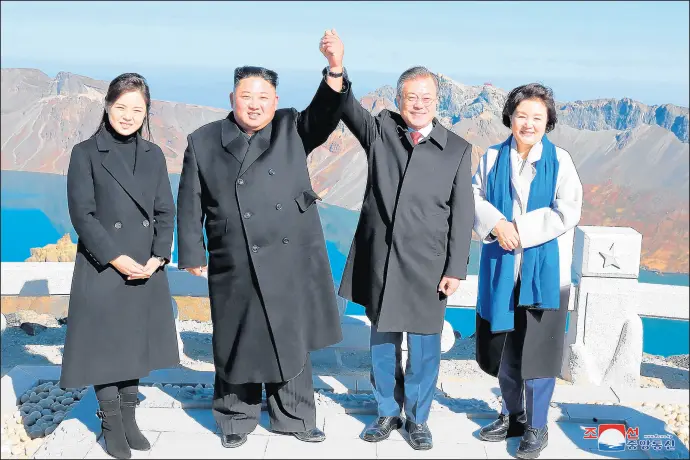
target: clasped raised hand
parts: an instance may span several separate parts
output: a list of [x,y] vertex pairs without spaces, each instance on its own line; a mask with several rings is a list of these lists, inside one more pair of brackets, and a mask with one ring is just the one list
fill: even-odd
[[326,30],[320,42],[319,48],[322,54],[326,57],[331,68],[340,68],[342,65],[344,54],[344,45],[334,28],[330,30]]

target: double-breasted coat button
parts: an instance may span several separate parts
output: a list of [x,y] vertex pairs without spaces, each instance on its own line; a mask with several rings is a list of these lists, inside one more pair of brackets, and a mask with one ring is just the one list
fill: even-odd
[[259,248],[259,246],[255,245],[253,245],[251,249],[254,253],[258,252]]
[[275,170],[272,168],[268,170],[268,174],[271,175],[275,175],[276,171],[275,173]]
[[275,207],[277,211],[278,210],[281,210],[282,208],[282,204],[278,203],[277,203]]
[[123,228],[122,227],[122,223],[119,221],[118,221],[114,223],[114,228],[119,229]]
[[237,179],[237,184],[239,185],[243,185],[245,183],[243,179],[242,178],[238,178],[240,179]]
[[252,215],[252,213],[248,211],[244,213],[243,216],[245,219],[249,219]]
[[145,227],[149,227],[150,223],[148,219],[144,219],[142,222],[142,225]]
[[282,239],[283,244],[289,244],[289,240],[287,237],[285,238]]

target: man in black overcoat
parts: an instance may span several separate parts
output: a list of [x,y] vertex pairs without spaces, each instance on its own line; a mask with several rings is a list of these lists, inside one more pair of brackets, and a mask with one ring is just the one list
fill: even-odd
[[[432,448],[432,438],[427,423],[440,366],[441,336],[447,299],[466,276],[474,213],[474,201],[471,180],[471,144],[444,127],[435,116],[439,97],[438,77],[423,67],[413,67],[404,72],[398,80],[396,101],[401,113],[384,110],[374,117],[349,93],[343,112],[343,120],[364,148],[368,163],[368,178],[359,220],[340,286],[340,295],[364,306],[371,323],[372,382],[378,406],[378,417],[363,433],[363,440],[374,442],[386,439],[392,430],[401,426],[400,415],[404,407],[409,444],[415,449],[423,450]],[[401,346],[403,333],[407,333],[408,359],[404,376],[401,364]]]
[[[309,352],[342,341],[342,335],[332,276],[316,203],[319,197],[312,189],[306,161],[308,154],[326,141],[340,120],[349,85],[343,78],[343,45],[334,30],[326,32],[320,43],[320,49],[329,62],[315,96],[307,108],[300,112],[292,108],[277,110],[277,73],[260,67],[240,67],[235,70],[234,89],[230,96],[233,111],[225,119],[204,125],[188,136],[178,194],[179,266],[198,276],[207,271],[213,324],[213,346],[216,375],[213,413],[222,431],[221,441],[225,447],[236,447],[243,443],[258,424],[264,383],[272,430],[292,434],[302,441],[314,442],[325,440],[325,434],[316,427],[315,406]],[[208,264],[201,226],[205,227],[209,257]]]

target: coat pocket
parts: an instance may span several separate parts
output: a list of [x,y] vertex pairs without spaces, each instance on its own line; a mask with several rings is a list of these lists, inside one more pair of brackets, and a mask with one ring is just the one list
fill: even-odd
[[448,220],[451,214],[447,211],[438,211],[430,214],[427,221],[427,224],[432,245],[434,249],[434,254],[438,256],[444,255],[446,254],[448,239],[448,233],[449,227]]
[[300,193],[295,199],[301,212],[306,212],[309,207],[314,204],[317,200],[321,200],[317,193],[311,189],[307,189]]

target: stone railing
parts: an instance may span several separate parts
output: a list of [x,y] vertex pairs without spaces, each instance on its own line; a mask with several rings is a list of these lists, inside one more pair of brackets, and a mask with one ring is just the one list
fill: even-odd
[[[571,287],[570,314],[562,376],[576,384],[601,384],[638,385],[642,353],[642,328],[640,316],[644,316],[688,320],[689,287],[638,283],[641,244],[642,236],[632,228],[580,226],[576,229],[573,262],[578,281]],[[12,300],[35,299],[20,305],[42,312],[60,316],[65,314],[73,270],[73,263],[49,262],[0,263],[2,281],[1,288],[3,314],[18,307],[10,305]],[[187,308],[186,298],[207,300],[208,292],[206,279],[190,275],[172,265],[168,269],[171,292],[178,308]],[[344,340],[334,347],[367,349],[370,325],[365,316],[343,315]],[[475,308],[477,295],[477,276],[469,276],[461,284],[459,290],[449,298],[449,308]],[[442,350],[447,351],[454,342],[453,330],[445,322]],[[339,297],[339,309],[342,316],[348,303]],[[34,301],[47,297],[61,300],[55,303]],[[206,310],[204,318],[211,318]]]

